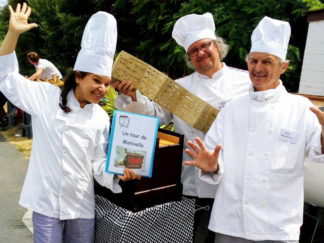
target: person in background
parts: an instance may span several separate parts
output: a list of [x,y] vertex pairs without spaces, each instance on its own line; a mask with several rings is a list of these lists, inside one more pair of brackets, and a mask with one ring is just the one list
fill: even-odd
[[55,75],[55,77],[59,77],[59,79],[62,79],[62,75],[60,72],[53,63],[45,59],[40,58],[37,52],[30,52],[27,54],[27,58],[30,63],[35,66],[36,71],[33,75],[28,78],[31,80],[37,80],[38,78],[43,81],[46,79],[48,80],[52,79],[52,76]]
[[[215,25],[213,17],[211,13],[206,13],[201,15],[195,14],[190,14],[182,17],[176,21],[172,32],[172,36],[178,44],[185,49],[187,63],[195,70],[192,74],[176,80],[176,82],[212,106],[217,109],[222,109],[226,102],[237,96],[248,93],[250,81],[247,71],[237,69],[229,67],[222,61],[227,54],[228,48],[223,39],[215,34]],[[133,86],[129,81],[115,82],[111,85],[122,93],[116,100],[115,104],[117,108],[124,108],[130,103],[136,101],[143,106],[146,114],[155,116],[160,118],[161,124],[167,124],[173,121],[177,133],[184,134],[184,148],[187,148],[187,141],[192,139],[197,136],[203,139],[206,134],[190,126],[178,117],[151,101],[137,90]],[[183,186],[183,195],[196,199],[197,208],[211,207],[215,193],[215,189],[211,186],[199,179],[194,167],[183,166],[182,171],[181,178]],[[194,242],[210,242],[214,237],[212,232],[208,231],[207,226],[209,219],[210,210],[197,210],[195,215],[194,236]],[[188,160],[189,156],[183,151],[183,161]]]
[[4,106],[7,102],[7,101],[6,97],[1,93],[3,92],[0,92],[0,129],[3,129],[7,127],[8,125],[8,117],[6,111],[4,110]]
[[33,143],[29,166],[20,198],[19,203],[33,212],[34,243],[45,242],[53,243],[62,242],[94,242],[95,211],[94,178],[102,185],[110,189],[114,192],[121,192],[121,188],[118,184],[119,180],[139,179],[140,175],[135,175],[133,170],[125,169],[124,175],[120,176],[105,173],[106,156],[110,124],[108,114],[97,104],[107,91],[110,81],[113,59],[117,38],[117,29],[115,17],[105,12],[99,12],[93,15],[88,22],[84,31],[80,50],[73,70],[66,79],[62,90],[57,87],[46,82],[31,82],[18,73],[18,62],[14,51],[20,34],[36,27],[35,23],[27,23],[32,9],[25,3],[22,5],[18,3],[15,11],[9,6],[10,15],[9,28],[0,48],[0,90],[14,105],[28,112],[32,117],[33,127]]
[[285,60],[291,31],[289,23],[284,21],[264,17],[253,32],[251,38],[252,44],[250,52],[246,59],[250,77],[252,82],[249,94],[228,102],[220,112],[207,134],[203,143],[200,139],[196,138],[199,147],[190,141],[188,143],[192,150],[185,150],[194,160],[185,162],[186,165],[192,165],[198,167],[200,177],[209,183],[214,184],[216,191],[214,203],[209,224],[209,229],[216,232],[215,243],[235,242],[298,242],[303,218],[304,192],[304,161],[305,157],[318,162],[324,162],[324,128],[324,114],[307,99],[301,96],[288,94],[279,77],[288,69],[289,61]]

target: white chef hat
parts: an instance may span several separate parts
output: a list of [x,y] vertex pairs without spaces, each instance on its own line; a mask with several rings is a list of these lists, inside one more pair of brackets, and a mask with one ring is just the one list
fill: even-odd
[[181,45],[187,52],[190,45],[197,41],[201,39],[208,38],[215,40],[216,39],[215,30],[215,25],[213,17],[211,13],[206,13],[202,15],[192,14],[184,16],[177,20],[175,24],[172,32],[172,36],[180,46]]
[[112,68],[113,62],[113,58],[115,53],[117,38],[117,24],[114,16],[106,12],[100,11],[91,16],[85,28],[83,33],[81,45],[81,49],[78,54],[73,70],[76,70],[86,72],[93,73],[106,76],[111,77]]
[[283,60],[287,59],[286,58],[287,51],[291,30],[290,26],[288,22],[275,19],[265,16],[259,23],[252,33],[251,40],[251,48],[250,52],[263,52],[275,55]]

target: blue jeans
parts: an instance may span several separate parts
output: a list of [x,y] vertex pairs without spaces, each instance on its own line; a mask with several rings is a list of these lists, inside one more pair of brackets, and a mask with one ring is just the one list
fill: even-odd
[[34,239],[34,243],[62,243],[60,242],[69,243],[94,243],[94,229],[95,219],[81,219],[61,220],[57,218],[48,217],[38,213],[33,212],[33,217]]

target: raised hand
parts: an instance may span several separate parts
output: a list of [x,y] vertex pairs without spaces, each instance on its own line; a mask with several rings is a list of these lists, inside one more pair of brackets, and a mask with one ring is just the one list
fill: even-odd
[[20,35],[20,34],[38,26],[35,22],[30,24],[27,22],[31,12],[31,8],[26,5],[28,4],[24,3],[21,8],[21,4],[17,3],[16,11],[13,11],[12,7],[10,5],[9,8],[10,14],[9,27],[8,31],[4,39],[0,48],[0,56],[8,55],[14,51],[16,47],[18,39]]
[[195,166],[202,170],[202,171],[209,172],[217,172],[219,168],[218,165],[218,158],[221,147],[220,145],[217,145],[214,150],[215,151],[210,151],[206,148],[204,144],[200,138],[196,137],[195,139],[198,145],[199,145],[199,149],[192,141],[188,141],[188,145],[190,146],[192,150],[186,149],[185,150],[186,153],[194,159],[194,161],[184,161],[185,166],[186,165]]
[[321,143],[322,145],[322,154],[324,154],[324,112],[323,112],[318,108],[314,106],[309,108],[311,109],[310,110],[316,115],[318,120],[322,127]]
[[124,172],[124,175],[123,176],[119,175],[117,176],[123,181],[136,180],[134,179],[140,180],[141,178],[142,177],[138,174],[134,174],[136,173],[131,169],[127,168],[125,168],[123,172]]
[[31,8],[25,3],[24,2],[22,6],[20,5],[22,4],[18,3],[15,12],[9,4],[9,8],[10,13],[9,28],[9,32],[15,33],[16,34],[20,34],[38,26],[36,23],[28,23],[28,19],[31,13]]
[[309,108],[311,109],[310,110],[317,116],[318,120],[322,127],[324,127],[324,112],[323,112],[318,108],[314,106]]
[[136,101],[136,90],[132,83],[130,81],[124,80],[123,81],[119,81],[111,83],[111,86],[116,90],[120,92],[125,95],[130,96],[132,99],[132,101]]

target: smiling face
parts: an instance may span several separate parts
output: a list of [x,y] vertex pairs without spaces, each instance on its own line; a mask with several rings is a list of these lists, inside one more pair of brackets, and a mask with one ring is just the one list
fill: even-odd
[[110,79],[106,76],[90,73],[87,74],[83,77],[81,77],[80,73],[77,71],[75,75],[75,80],[77,84],[77,85],[74,91],[74,94],[76,98],[79,102],[80,103],[80,107],[83,108],[86,104],[93,103],[98,104],[101,99],[105,96],[108,91],[108,87],[110,83]]
[[249,75],[254,87],[255,91],[263,91],[276,88],[280,82],[280,75],[284,73],[288,69],[289,62],[281,63],[279,58],[273,55],[267,53],[259,52],[252,52],[249,57],[247,61],[248,71],[249,69]]
[[206,75],[210,77],[216,72],[220,70],[222,66],[219,56],[219,49],[217,45],[211,39],[205,38],[200,40],[199,40],[190,45],[188,49],[188,53],[191,62],[195,68],[196,71],[202,74]]

